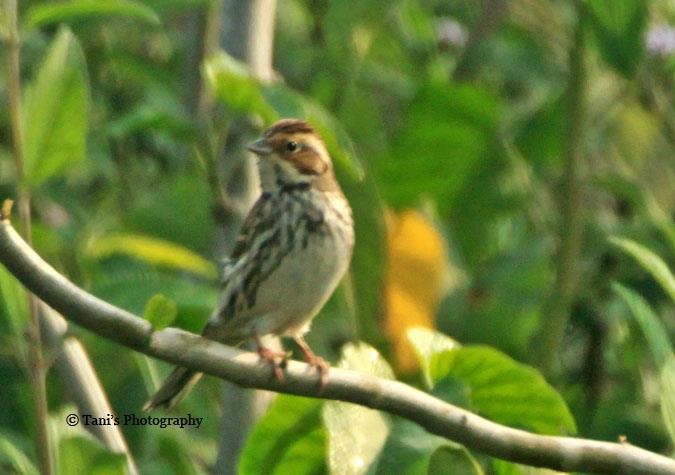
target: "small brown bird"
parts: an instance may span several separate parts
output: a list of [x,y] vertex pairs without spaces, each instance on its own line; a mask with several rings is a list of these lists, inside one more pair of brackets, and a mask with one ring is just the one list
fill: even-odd
[[[258,166],[263,192],[246,218],[230,258],[225,263],[219,304],[202,333],[204,337],[230,345],[237,345],[251,338],[255,339],[260,357],[270,362],[278,379],[283,377],[277,359],[284,359],[286,355],[264,347],[259,338],[268,334],[292,337],[303,351],[306,361],[317,368],[323,381],[328,369],[324,360],[313,353],[303,338],[311,323],[333,292],[348,268],[354,246],[354,233],[351,209],[335,178],[332,163],[324,142],[312,127],[304,121],[284,118],[265,131],[262,138],[247,147],[259,157]],[[162,406],[170,409],[185,396],[202,375],[197,372],[178,366],[167,378],[160,388],[144,406],[144,411]]]

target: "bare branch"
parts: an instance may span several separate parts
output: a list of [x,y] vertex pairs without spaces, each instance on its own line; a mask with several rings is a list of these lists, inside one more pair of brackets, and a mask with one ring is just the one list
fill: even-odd
[[[81,413],[96,414],[104,415],[114,413],[112,407],[104,390],[97,376],[88,354],[79,340],[73,336],[67,334],[68,328],[67,324],[63,317],[43,302],[39,301],[39,311],[41,318],[41,328],[48,351],[55,352],[57,357],[55,363],[64,385]],[[132,454],[124,438],[120,426],[110,425],[91,425],[87,428],[113,453],[124,454],[127,460],[127,471],[129,475],[136,475],[138,471]]]
[[6,220],[0,226],[0,261],[30,290],[56,310],[93,332],[151,356],[229,380],[242,386],[265,389],[291,394],[350,402],[388,412],[416,422],[430,432],[458,442],[469,448],[509,461],[559,470],[606,473],[675,474],[675,460],[630,445],[564,437],[542,436],[496,424],[467,411],[446,403],[428,394],[397,381],[381,379],[351,371],[334,368],[329,372],[325,387],[319,392],[316,372],[304,363],[289,361],[283,381],[277,381],[271,374],[268,366],[253,353],[238,350],[175,328],[153,332],[148,322],[90,295],[59,274],[39,257],[21,238]]

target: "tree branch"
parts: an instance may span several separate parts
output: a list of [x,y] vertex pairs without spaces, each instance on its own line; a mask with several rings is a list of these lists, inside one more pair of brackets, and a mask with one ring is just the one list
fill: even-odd
[[[97,376],[88,354],[79,340],[73,336],[68,334],[68,326],[64,318],[40,300],[39,305],[39,311],[41,318],[41,327],[47,350],[56,353],[55,363],[62,380],[62,384],[67,388],[69,395],[75,403],[80,413],[97,414],[105,415],[113,412],[110,402]],[[124,454],[127,460],[127,475],[137,475],[138,471],[132,454],[129,449],[120,427],[113,425],[91,425],[86,428],[92,433],[113,453]]]
[[41,259],[18,235],[5,216],[0,226],[0,261],[30,290],[52,307],[75,322],[99,335],[154,357],[232,381],[242,386],[266,389],[291,394],[350,402],[391,413],[418,423],[430,432],[458,442],[469,448],[509,461],[559,470],[607,473],[675,474],[675,460],[630,445],[564,437],[542,436],[496,424],[397,381],[382,379],[336,368],[330,369],[325,387],[319,392],[316,372],[304,363],[289,361],[283,380],[278,381],[270,374],[269,367],[254,354],[229,347],[176,328],[169,328],[154,332],[148,322],[97,298],[77,287]]

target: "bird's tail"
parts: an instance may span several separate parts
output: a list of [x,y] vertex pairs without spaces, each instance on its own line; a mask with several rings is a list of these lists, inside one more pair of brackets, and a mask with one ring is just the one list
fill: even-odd
[[167,409],[171,409],[181,400],[185,397],[192,388],[199,380],[203,374],[183,367],[178,367],[173,370],[153,396],[147,401],[143,407],[143,411],[150,411],[158,407],[163,407]]

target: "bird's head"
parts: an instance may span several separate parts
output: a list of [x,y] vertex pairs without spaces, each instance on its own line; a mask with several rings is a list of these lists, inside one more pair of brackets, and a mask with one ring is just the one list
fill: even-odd
[[315,130],[306,122],[296,119],[282,119],[267,129],[259,140],[248,145],[247,148],[259,157],[259,167],[263,190],[268,191],[288,185],[307,183],[320,189],[328,187],[334,181],[332,164],[324,142]]

